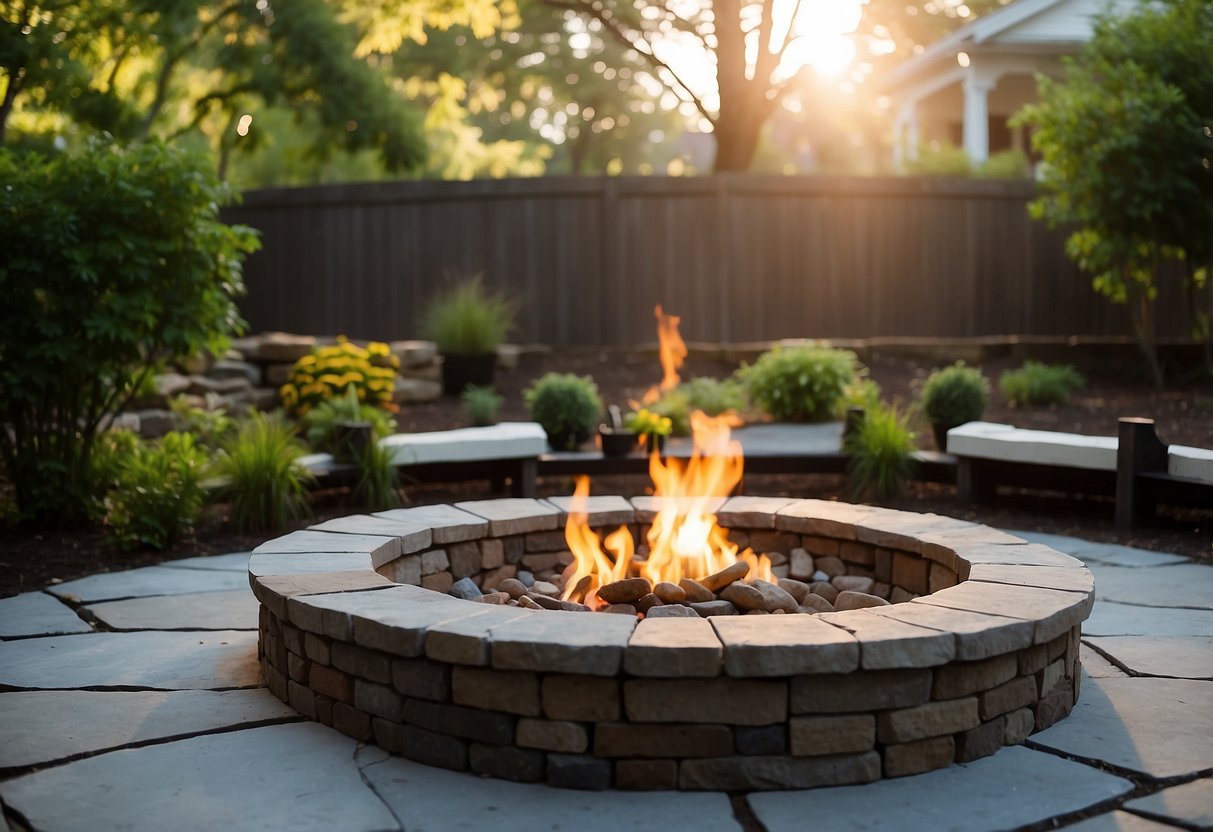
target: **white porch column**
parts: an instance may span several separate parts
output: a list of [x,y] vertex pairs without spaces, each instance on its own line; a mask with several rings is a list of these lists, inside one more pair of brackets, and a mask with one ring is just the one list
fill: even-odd
[[973,164],[978,164],[987,160],[989,156],[988,105],[988,94],[996,82],[971,72],[965,78],[963,85],[964,101],[963,124],[963,140],[964,148]]
[[901,169],[906,161],[916,159],[918,155],[920,129],[917,114],[917,100],[912,100],[903,104],[899,110],[894,127],[893,158],[895,169]]

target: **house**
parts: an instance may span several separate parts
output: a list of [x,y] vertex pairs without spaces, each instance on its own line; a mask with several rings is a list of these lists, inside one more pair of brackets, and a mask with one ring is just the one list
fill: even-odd
[[948,34],[887,73],[882,86],[894,109],[894,163],[899,165],[905,158],[915,158],[921,145],[931,141],[962,146],[974,163],[985,161],[991,153],[1012,149],[1028,150],[1028,142],[1022,128],[1010,128],[1006,121],[1024,105],[1037,100],[1035,75],[1062,76],[1064,56],[1076,54],[1092,34],[1097,15],[1130,7],[1130,0],[1016,0]]

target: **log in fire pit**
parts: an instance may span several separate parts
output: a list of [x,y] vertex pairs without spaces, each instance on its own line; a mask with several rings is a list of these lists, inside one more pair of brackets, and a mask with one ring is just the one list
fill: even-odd
[[[485,500],[342,518],[258,546],[248,569],[261,608],[259,650],[268,687],[300,713],[416,761],[498,777],[576,788],[751,790],[850,784],[917,773],[992,754],[1067,715],[1078,695],[1080,626],[1093,603],[1093,578],[1077,559],[992,529],[954,519],[824,501],[753,497],[688,497],[689,491],[626,500],[620,497]],[[711,556],[681,531],[710,520]],[[670,556],[656,546],[664,535],[673,541]]]

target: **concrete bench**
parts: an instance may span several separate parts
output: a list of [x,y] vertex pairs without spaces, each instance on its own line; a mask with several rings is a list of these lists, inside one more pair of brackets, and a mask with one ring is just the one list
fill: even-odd
[[[547,449],[547,436],[540,424],[532,422],[506,423],[488,426],[408,434],[396,434],[380,440],[380,445],[391,450],[394,464],[412,480],[426,482],[486,479],[502,485],[508,480],[514,496],[534,497],[535,493],[538,457]],[[330,454],[311,454],[299,460],[317,477],[332,477],[350,473],[355,467],[335,464]]]
[[1119,422],[1119,441],[1116,522],[1119,527],[1128,528],[1152,518],[1160,503],[1208,509],[1213,509],[1213,450],[1165,444],[1158,438],[1153,420],[1141,418],[1122,418]]
[[966,500],[992,498],[999,484],[1014,485],[1089,493],[1115,493],[1118,439],[1114,437],[1090,436],[1050,431],[1022,429],[1009,425],[984,422],[972,422],[947,431],[947,452],[957,457],[957,482],[959,495]]

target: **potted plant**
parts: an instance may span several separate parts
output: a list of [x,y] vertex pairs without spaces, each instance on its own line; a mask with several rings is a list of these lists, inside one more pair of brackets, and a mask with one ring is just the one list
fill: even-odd
[[946,451],[946,431],[963,424],[981,419],[987,406],[989,395],[989,383],[979,370],[965,366],[963,362],[958,362],[952,366],[934,371],[924,384],[921,395],[922,411],[932,426],[936,445],[940,451]]
[[478,275],[452,285],[432,299],[421,315],[423,335],[434,341],[443,357],[443,390],[448,395],[459,395],[467,385],[491,386],[497,359],[496,350],[513,325],[517,310],[516,303],[502,295],[485,290],[482,276]]
[[665,438],[673,432],[673,421],[669,418],[647,409],[642,409],[628,414],[625,420],[625,426],[640,438],[645,450],[650,451],[656,450],[660,453],[664,448]]
[[557,450],[573,450],[589,438],[590,432],[604,410],[596,385],[590,377],[571,374],[547,373],[524,392],[524,399],[531,411],[532,418],[543,427],[553,448]]

